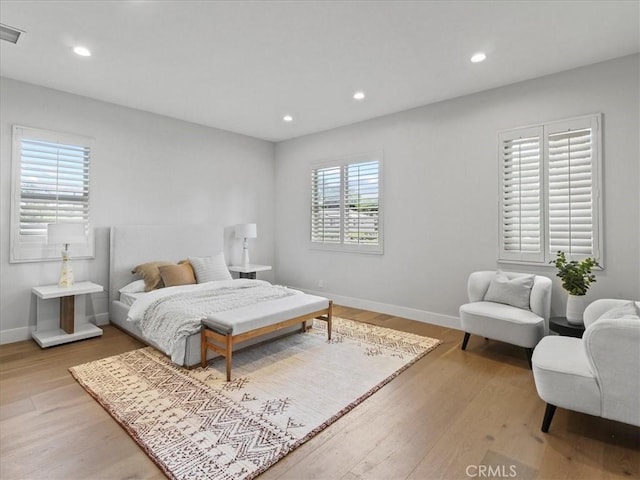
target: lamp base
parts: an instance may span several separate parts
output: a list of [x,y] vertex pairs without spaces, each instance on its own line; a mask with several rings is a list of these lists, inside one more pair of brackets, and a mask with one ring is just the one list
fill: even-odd
[[249,265],[250,264],[249,259],[248,248],[245,247],[243,250],[243,256],[242,260],[241,265],[243,268],[247,268]]
[[58,287],[63,288],[71,287],[74,283],[74,276],[70,260],[67,252],[63,250],[62,255],[63,259],[62,264],[58,285]]

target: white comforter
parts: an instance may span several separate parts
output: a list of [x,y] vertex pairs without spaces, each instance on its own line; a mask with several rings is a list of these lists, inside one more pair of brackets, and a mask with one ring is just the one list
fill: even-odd
[[217,281],[200,284],[165,288],[153,291],[136,300],[131,307],[128,320],[138,323],[145,338],[159,346],[177,363],[181,363],[184,359],[186,343],[184,339],[200,330],[201,319],[219,312],[251,305],[261,302],[289,296],[300,292],[259,280],[238,279],[229,281]]

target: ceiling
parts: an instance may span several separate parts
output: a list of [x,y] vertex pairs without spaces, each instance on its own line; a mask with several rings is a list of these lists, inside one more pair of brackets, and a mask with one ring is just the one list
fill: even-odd
[[[26,31],[16,45],[0,41],[0,72],[2,76],[272,141],[280,141],[427,104],[634,53],[640,51],[640,1],[244,1],[55,1],[0,0],[0,23]],[[78,44],[90,48],[92,57],[79,57],[70,50]],[[487,61],[473,65],[468,59],[479,50],[487,53]],[[363,102],[352,99],[356,89],[367,93]],[[294,117],[290,124],[281,120],[286,113]]]

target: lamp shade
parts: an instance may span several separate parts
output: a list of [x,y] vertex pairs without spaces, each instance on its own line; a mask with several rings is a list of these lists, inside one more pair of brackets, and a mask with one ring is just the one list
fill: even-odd
[[250,224],[239,224],[235,226],[235,234],[236,238],[257,238],[257,227],[255,223]]
[[85,224],[79,223],[52,223],[47,225],[47,243],[51,245],[60,245],[85,243],[87,240],[85,229]]

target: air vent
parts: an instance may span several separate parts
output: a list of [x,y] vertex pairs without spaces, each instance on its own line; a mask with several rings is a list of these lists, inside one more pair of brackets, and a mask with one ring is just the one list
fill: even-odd
[[19,30],[15,28],[2,24],[0,24],[0,39],[6,41],[16,44],[20,36],[24,31]]

